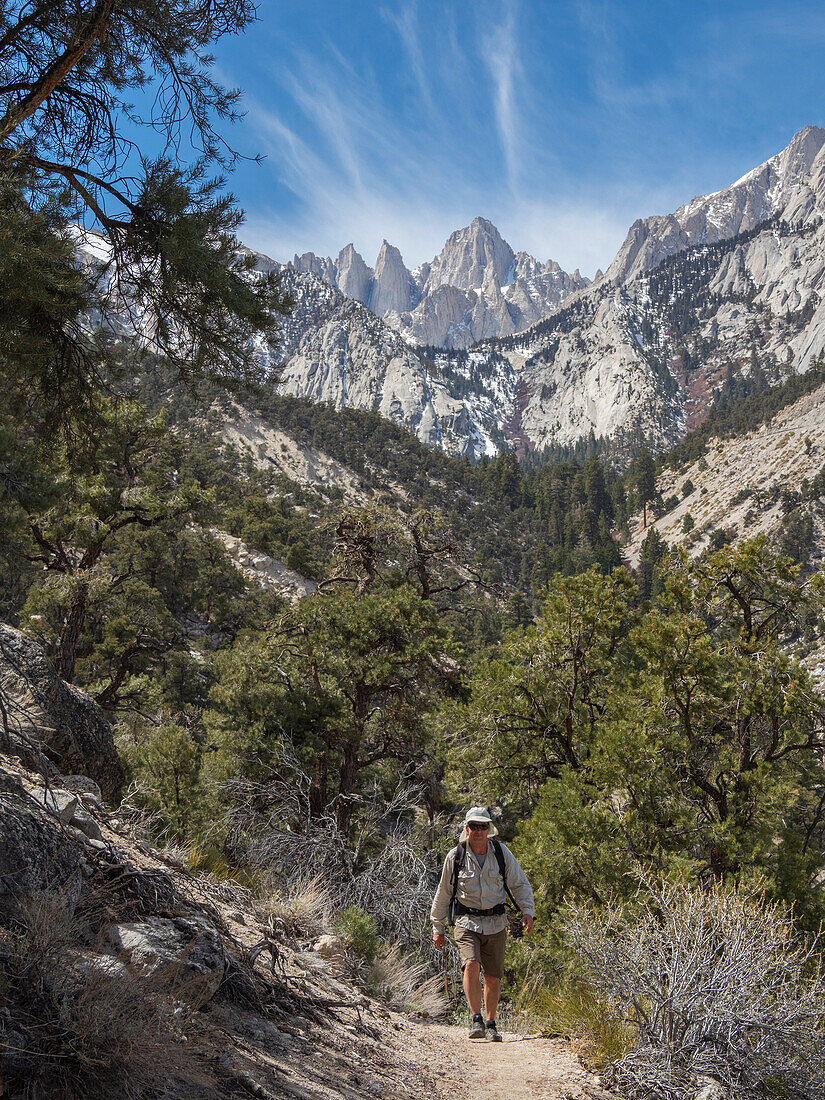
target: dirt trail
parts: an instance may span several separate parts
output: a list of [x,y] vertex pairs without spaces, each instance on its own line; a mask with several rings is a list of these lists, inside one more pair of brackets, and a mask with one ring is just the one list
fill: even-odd
[[599,1087],[596,1077],[584,1069],[568,1044],[559,1040],[505,1034],[501,1044],[468,1040],[466,1028],[441,1026],[427,1028],[426,1045],[429,1049],[432,1069],[441,1082],[443,1096],[457,1100],[613,1100],[612,1095]]

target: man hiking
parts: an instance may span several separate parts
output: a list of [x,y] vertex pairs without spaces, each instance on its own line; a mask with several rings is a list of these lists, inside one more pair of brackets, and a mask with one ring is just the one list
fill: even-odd
[[[498,834],[489,814],[483,807],[473,807],[466,814],[459,844],[447,854],[438,887],[431,908],[434,946],[441,951],[445,944],[445,923],[448,916],[455,925],[454,937],[463,965],[463,987],[472,1017],[469,1038],[502,1041],[495,1020],[502,979],[508,924],[504,901],[507,894],[521,911],[525,933],[531,933],[534,921],[534,899],[532,889],[524,872],[510,850],[500,841],[491,839]],[[481,1013],[482,1001],[480,973],[484,973],[484,1003],[486,1019]]]

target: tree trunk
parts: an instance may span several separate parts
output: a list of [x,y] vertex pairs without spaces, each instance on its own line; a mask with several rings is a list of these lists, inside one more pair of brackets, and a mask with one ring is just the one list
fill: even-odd
[[328,768],[329,746],[327,743],[326,749],[318,752],[315,759],[315,773],[314,780],[310,794],[310,810],[315,815],[320,815],[328,804]]
[[58,646],[58,671],[61,678],[70,683],[73,681],[77,647],[87,608],[88,594],[88,584],[84,581],[77,586],[72,597],[60,634]]
[[339,786],[339,797],[336,814],[338,827],[343,834],[347,836],[352,817],[352,807],[351,796],[355,790],[359,766],[358,758],[360,741],[349,741],[343,747]]

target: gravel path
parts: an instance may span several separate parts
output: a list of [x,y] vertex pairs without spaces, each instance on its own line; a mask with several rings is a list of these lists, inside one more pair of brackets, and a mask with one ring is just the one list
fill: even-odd
[[502,1044],[468,1040],[466,1029],[440,1025],[421,1028],[418,1036],[425,1050],[429,1070],[442,1084],[442,1095],[450,1100],[612,1100],[612,1095],[600,1088],[596,1077],[584,1069],[568,1044],[560,1040],[505,1034]]

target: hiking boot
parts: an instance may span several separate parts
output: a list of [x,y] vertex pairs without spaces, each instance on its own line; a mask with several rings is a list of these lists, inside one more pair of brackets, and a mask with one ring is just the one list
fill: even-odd
[[485,1028],[487,1040],[493,1042],[499,1042],[503,1041],[501,1036],[498,1031],[494,1020],[487,1020]]
[[485,1026],[483,1017],[479,1014],[473,1016],[469,1033],[469,1039],[485,1039]]

